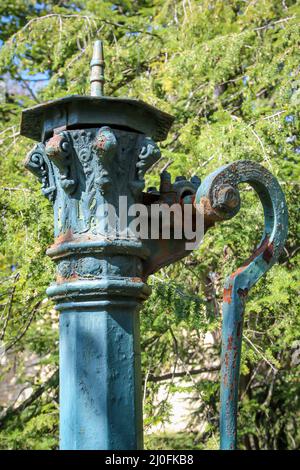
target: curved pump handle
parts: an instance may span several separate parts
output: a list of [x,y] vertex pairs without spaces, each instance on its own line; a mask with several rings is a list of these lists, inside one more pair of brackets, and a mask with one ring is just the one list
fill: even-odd
[[284,194],[277,180],[266,168],[252,161],[238,161],[222,167],[207,177],[200,186],[196,195],[196,204],[203,204],[209,219],[213,223],[218,220],[225,220],[231,218],[239,211],[240,203],[238,184],[243,183],[249,183],[258,194],[264,210],[264,232],[260,243],[246,262],[225,280],[223,303],[221,376],[221,399],[220,422],[221,450],[236,449],[237,433],[237,415],[239,375],[245,298],[249,290],[271,267],[277,260],[284,246],[287,234],[288,220],[288,213]]

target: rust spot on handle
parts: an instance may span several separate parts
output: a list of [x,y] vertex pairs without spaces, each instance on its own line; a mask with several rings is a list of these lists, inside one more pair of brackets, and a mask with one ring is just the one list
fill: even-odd
[[228,287],[230,288],[224,288],[223,298],[223,302],[229,303],[230,305],[232,298],[231,299],[232,293],[232,286]]
[[263,259],[268,263],[270,262],[274,254],[274,246],[273,242],[267,246],[263,253]]
[[273,242],[269,244],[269,236],[267,235],[257,249],[255,249],[249,258],[244,262],[242,266],[238,268],[235,272],[230,275],[230,279],[234,279],[237,275],[244,271],[247,266],[256,258],[262,253],[263,253],[263,259],[268,263],[269,263],[273,256],[274,250]]

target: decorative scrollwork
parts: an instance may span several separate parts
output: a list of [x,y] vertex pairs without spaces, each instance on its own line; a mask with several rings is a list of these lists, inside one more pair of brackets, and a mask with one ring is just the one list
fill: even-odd
[[138,171],[137,172],[138,179],[141,181],[144,181],[144,177],[146,172],[154,163],[160,159],[161,155],[160,150],[155,142],[151,138],[147,137],[143,141],[136,165]]
[[42,188],[41,188],[43,195],[53,202],[55,197],[56,192],[56,188],[53,169],[52,164],[49,160],[45,152],[45,147],[43,144],[39,143],[29,152],[26,158],[25,163],[25,167],[35,175],[39,180],[42,184]]
[[62,132],[51,137],[48,141],[45,148],[46,150],[46,154],[51,161],[56,165],[58,169],[60,174],[60,178],[61,186],[67,194],[72,194],[76,190],[77,182],[77,178],[74,163],[72,160],[73,149],[71,140],[68,132]]
[[154,163],[160,159],[161,155],[160,150],[155,142],[149,137],[145,137],[142,141],[139,151],[138,155],[138,159],[136,165],[137,175],[136,179],[130,182],[130,186],[131,190],[135,197],[142,192],[145,187],[145,183],[144,176],[147,171]]
[[116,155],[118,144],[116,137],[113,131],[107,126],[102,126],[98,131],[92,143],[92,147],[95,151],[98,157],[97,166],[98,168],[96,182],[102,194],[104,194],[110,186],[112,181],[110,176],[110,167]]

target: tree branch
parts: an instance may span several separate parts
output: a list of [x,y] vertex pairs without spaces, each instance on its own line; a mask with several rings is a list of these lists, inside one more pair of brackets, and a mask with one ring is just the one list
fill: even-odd
[[39,301],[33,308],[30,315],[29,319],[23,330],[7,347],[5,345],[5,352],[6,352],[12,348],[26,333],[29,328],[31,324],[35,314],[39,308],[42,302],[43,301]]
[[51,388],[57,387],[59,378],[59,370],[56,370],[51,376],[48,380],[41,385],[25,400],[17,407],[10,407],[6,409],[4,413],[0,418],[0,430],[5,424],[5,423],[13,417],[20,415],[23,411],[35,401],[46,391]]
[[220,370],[220,366],[215,366],[210,368],[196,369],[188,371],[178,372],[173,373],[173,372],[169,373],[159,376],[149,375],[148,378],[148,382],[158,382],[162,381],[169,380],[176,377],[182,377],[190,375],[198,375],[204,373],[208,373],[215,372]]
[[5,318],[4,323],[1,334],[0,335],[0,340],[1,342],[4,338],[9,321],[9,320],[11,316],[13,300],[15,292],[17,286],[16,284],[20,276],[19,273],[14,277],[14,284],[12,288],[10,298],[8,304],[8,312]]

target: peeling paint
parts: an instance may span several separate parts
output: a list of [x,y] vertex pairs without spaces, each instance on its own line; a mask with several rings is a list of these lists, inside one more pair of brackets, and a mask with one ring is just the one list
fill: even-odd
[[229,286],[229,288],[224,288],[223,297],[223,302],[230,303],[231,303],[232,287],[233,286]]
[[[287,233],[287,210],[284,195],[276,179],[264,168],[253,162],[239,161],[223,167],[207,177],[196,194],[195,203],[200,202],[204,205],[207,229],[217,221],[227,219],[236,215],[236,209],[230,199],[225,215],[222,211],[222,206],[226,200],[225,188],[231,186],[235,188],[242,182],[249,182],[259,194],[264,209],[265,219],[265,232],[259,245],[247,260],[225,280],[223,300],[223,311],[221,377],[221,400],[220,423],[221,449],[235,449],[237,437],[237,413],[239,373],[242,339],[243,319],[245,303],[249,291],[252,287],[276,261],[283,248]],[[223,188],[221,192],[219,188]]]

